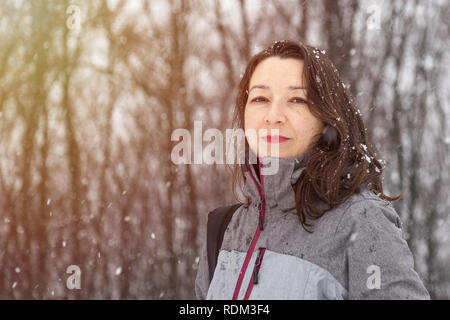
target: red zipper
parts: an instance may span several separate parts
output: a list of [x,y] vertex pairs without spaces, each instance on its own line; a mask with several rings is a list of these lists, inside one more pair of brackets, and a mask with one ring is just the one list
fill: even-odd
[[261,248],[260,246],[257,258],[255,262],[253,273],[251,278],[246,292],[244,298],[244,300],[248,300],[254,285],[259,283],[258,282],[258,278],[259,272],[262,262],[266,248]]
[[[261,184],[261,191],[260,189],[246,161],[245,160],[245,164],[250,175],[256,186],[259,193],[260,197],[262,197],[262,206],[261,210],[259,214],[258,227],[254,235],[242,267],[236,284],[234,293],[233,300],[237,299],[241,288],[244,276],[260,235],[260,234],[264,227],[265,213],[265,207],[266,203],[265,198],[263,183],[263,176],[261,172],[262,165],[259,161],[260,178]],[[251,292],[253,285],[254,276],[253,274],[245,295],[244,299],[247,300]],[[260,267],[261,258],[259,261],[258,272]],[[259,248],[261,254],[261,249],[264,249],[263,252],[265,251],[265,248]],[[254,271],[256,267],[256,262],[255,264]]]

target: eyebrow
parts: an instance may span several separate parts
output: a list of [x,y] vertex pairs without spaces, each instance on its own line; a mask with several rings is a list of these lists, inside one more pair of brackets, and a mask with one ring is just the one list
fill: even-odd
[[[254,85],[249,91],[249,92],[254,89],[258,89],[257,88],[266,90],[270,88],[269,87],[265,85]],[[288,86],[287,88],[290,90],[295,90],[302,89],[306,90],[307,89],[306,87],[298,86]]]

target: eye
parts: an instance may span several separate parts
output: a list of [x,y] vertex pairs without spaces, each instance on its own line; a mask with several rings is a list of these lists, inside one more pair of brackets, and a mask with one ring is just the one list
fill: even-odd
[[297,97],[295,97],[290,100],[293,102],[299,104],[307,104],[307,103],[304,99]]
[[263,97],[257,97],[253,99],[252,98],[251,102],[257,102],[255,103],[262,102],[266,101],[268,100]]

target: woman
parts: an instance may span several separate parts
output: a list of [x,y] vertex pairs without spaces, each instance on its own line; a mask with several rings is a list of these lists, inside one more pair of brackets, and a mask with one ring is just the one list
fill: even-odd
[[[414,269],[413,257],[402,235],[400,218],[390,203],[402,197],[389,197],[382,192],[382,165],[375,157],[376,153],[369,142],[360,112],[325,52],[297,42],[279,41],[252,57],[240,82],[235,110],[234,127],[256,131],[257,135],[246,139],[245,164],[235,164],[233,178],[234,195],[237,180],[243,174],[244,186],[243,193],[248,200],[235,211],[225,230],[211,281],[209,275],[207,253],[205,248],[200,261],[196,282],[196,294],[199,299],[429,299],[429,294]],[[274,174],[265,174],[263,169],[276,160],[278,169]],[[278,149],[277,157],[265,151],[267,146],[272,150]],[[257,155],[257,165],[250,164],[248,159]],[[277,129],[279,134],[271,134],[271,129]]]

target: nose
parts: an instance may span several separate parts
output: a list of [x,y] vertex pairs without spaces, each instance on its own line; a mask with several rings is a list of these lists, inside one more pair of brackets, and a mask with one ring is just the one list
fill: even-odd
[[278,125],[283,124],[286,122],[286,118],[283,112],[283,106],[279,103],[273,103],[270,108],[266,114],[264,118],[264,122],[268,125]]

